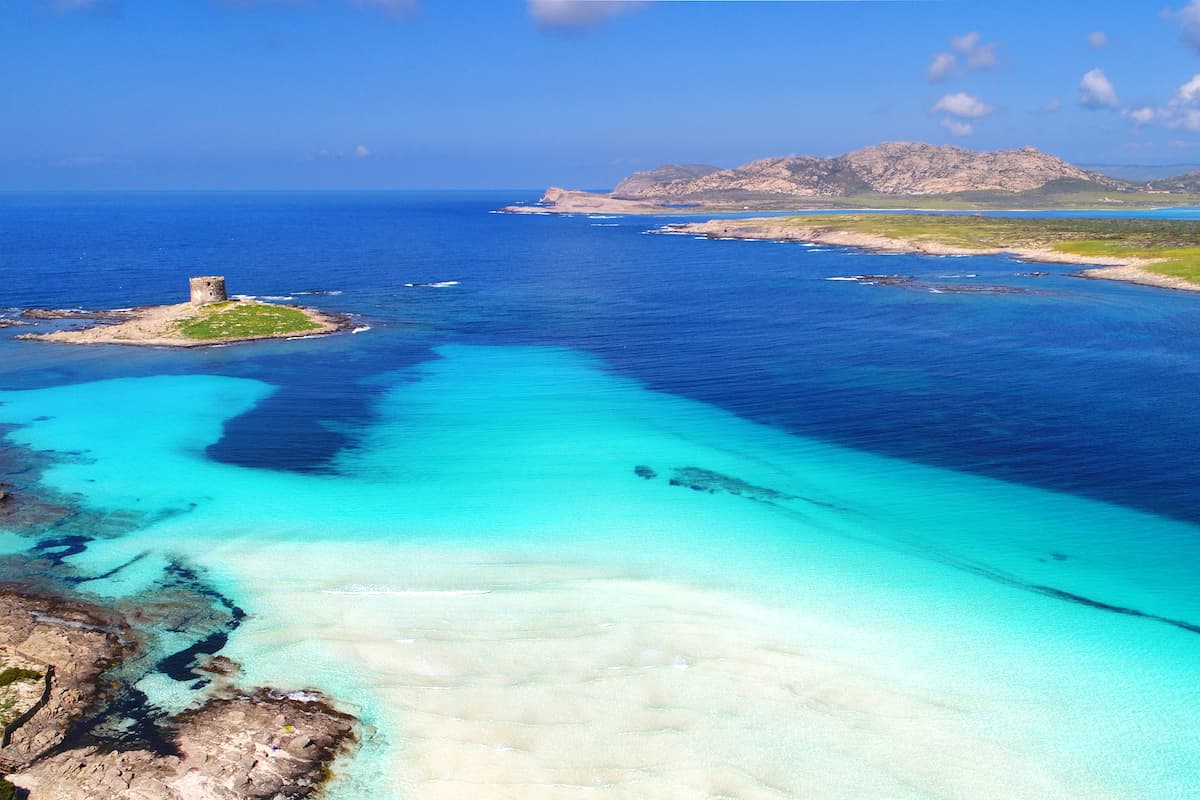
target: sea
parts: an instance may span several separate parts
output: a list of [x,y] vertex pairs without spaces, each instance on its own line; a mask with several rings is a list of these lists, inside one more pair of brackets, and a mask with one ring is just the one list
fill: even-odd
[[[26,511],[0,518],[1,579],[55,582],[99,603],[150,610],[186,596],[192,612],[143,621],[151,653],[122,676],[132,701],[97,736],[124,737],[216,690],[192,659],[219,653],[241,664],[240,685],[325,693],[362,720],[357,748],[334,765],[328,800],[424,798],[1036,798],[1184,800],[1200,793],[1200,295],[1075,276],[1075,267],[1002,258],[889,255],[802,244],[702,239],[654,232],[685,217],[493,214],[537,192],[0,194],[0,318],[34,307],[104,309],[183,301],[189,275],[225,275],[230,292],[352,316],[354,333],[185,350],[36,343],[15,336],[80,323],[68,320],[0,328],[0,478]],[[1140,213],[1200,221],[1200,209]]]

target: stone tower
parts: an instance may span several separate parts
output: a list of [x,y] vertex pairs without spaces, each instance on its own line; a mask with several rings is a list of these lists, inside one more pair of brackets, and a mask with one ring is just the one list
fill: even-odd
[[190,278],[190,303],[197,306],[220,302],[227,300],[225,278],[221,276],[203,276]]

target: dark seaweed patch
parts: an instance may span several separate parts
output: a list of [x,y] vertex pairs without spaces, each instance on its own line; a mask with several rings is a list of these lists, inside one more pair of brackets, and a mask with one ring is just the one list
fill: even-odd
[[86,551],[88,542],[94,541],[92,537],[80,535],[67,535],[58,537],[43,539],[36,543],[33,548],[39,555],[51,561],[54,566],[61,566],[65,559]]
[[1146,619],[1174,626],[1189,632],[1200,634],[1200,625],[1181,620],[1173,619],[1127,607],[1114,605],[1095,600],[1056,588],[1039,585],[1026,585],[1030,590],[1047,596],[1092,608],[1112,613]]
[[157,662],[156,669],[174,680],[181,682],[196,681],[201,687],[209,681],[194,670],[194,666],[199,655],[216,655],[228,642],[228,633],[224,631],[217,631],[188,647],[164,657]]

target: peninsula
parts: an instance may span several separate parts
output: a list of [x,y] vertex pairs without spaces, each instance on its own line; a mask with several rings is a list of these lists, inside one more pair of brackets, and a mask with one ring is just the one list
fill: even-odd
[[97,323],[87,327],[40,333],[21,334],[18,339],[79,344],[110,344],[175,347],[194,347],[271,339],[330,334],[347,329],[347,319],[304,307],[227,298],[224,277],[204,276],[191,279],[191,300],[185,303],[100,312],[28,310],[24,315],[37,319],[88,319]]
[[1125,180],[1082,168],[1031,147],[988,152],[910,142],[887,142],[834,157],[798,156],[763,158],[730,170],[710,165],[667,165],[629,175],[608,194],[550,188],[537,204],[506,206],[504,212],[552,214],[577,213],[662,214],[703,211],[782,211],[823,208],[972,210],[977,209],[1146,208],[1200,204],[1200,173],[1192,173],[1147,183]]
[[1040,219],[938,214],[827,214],[768,218],[734,219],[667,225],[658,232],[696,235],[713,238],[793,241],[867,249],[880,252],[949,255],[1011,254],[1026,260],[1085,266],[1083,277],[1118,280],[1174,289],[1200,291],[1200,223],[1177,220],[1069,218]]

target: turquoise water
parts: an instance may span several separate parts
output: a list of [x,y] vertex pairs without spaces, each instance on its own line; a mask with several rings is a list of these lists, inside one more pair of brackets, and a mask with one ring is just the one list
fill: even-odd
[[[328,475],[300,475],[214,463],[203,452],[221,436],[221,423],[269,397],[272,387],[256,381],[205,376],[123,379],[0,395],[0,421],[21,425],[9,437],[30,448],[82,454],[45,471],[44,484],[106,509],[130,509],[163,519],[129,535],[93,543],[72,562],[85,573],[102,574],[146,551],[149,556],[88,589],[123,596],[149,588],[170,557],[201,566],[251,615],[225,651],[247,663],[249,680],[325,689],[356,707],[377,728],[340,791],[440,796],[475,779],[571,772],[547,782],[629,787],[632,757],[598,735],[638,715],[600,722],[582,758],[554,750],[555,734],[527,736],[520,760],[488,765],[450,747],[415,684],[441,695],[482,693],[451,715],[474,736],[504,738],[493,715],[513,714],[497,685],[526,694],[524,709],[559,704],[568,720],[593,713],[562,684],[591,685],[593,672],[621,666],[688,677],[696,686],[673,687],[690,716],[686,736],[636,771],[657,790],[700,791],[678,763],[758,759],[739,793],[814,791],[813,768],[831,776],[830,794],[881,790],[889,796],[961,796],[1035,790],[1046,796],[1185,797],[1200,775],[1200,759],[1185,736],[1200,706],[1194,678],[1200,635],[1159,620],[1113,613],[1030,591],[1040,585],[1170,620],[1200,619],[1193,595],[1195,527],[1115,506],[857,452],[785,434],[690,400],[657,393],[608,372],[593,358],[558,348],[448,346],[402,375],[380,396],[377,423]],[[737,704],[739,737],[724,730],[730,710],[692,693],[720,680],[730,660],[781,651],[821,683],[791,687],[794,709],[770,697],[788,676],[760,675]],[[830,714],[813,704],[831,692],[854,724],[840,720],[806,761],[759,751],[767,742]],[[669,485],[671,469],[692,465],[790,496],[752,497]],[[587,642],[595,613],[646,638],[563,653],[561,637]],[[960,776],[944,763],[959,757],[1030,773],[1026,783],[980,769]],[[605,706],[638,691],[642,676],[584,698]],[[162,705],[187,701],[171,682],[156,678],[142,685]],[[1171,542],[1175,559],[1127,548],[1129,530],[1158,546]],[[455,775],[435,780],[421,770],[448,764]],[[898,747],[894,704],[907,714]],[[652,703],[637,710],[651,719],[667,714]],[[648,480],[633,473],[640,464],[660,473]],[[714,751],[745,738],[731,754]]]
[[[1200,431],[1189,416],[1200,376],[1196,297],[1055,275],[1031,279],[1011,260],[878,257],[837,250],[643,236],[648,221],[489,217],[498,199],[426,196],[44,198],[0,203],[0,268],[20,267],[13,304],[99,307],[171,300],[179,273],[200,262],[261,295],[321,290],[295,299],[362,315],[363,334],[187,352],[37,346],[0,336],[0,464],[8,480],[76,512],[64,521],[0,535],[0,554],[68,553],[41,575],[127,608],[158,601],[184,581],[212,606],[210,620],[154,634],[155,652],[133,677],[150,707],[181,708],[202,698],[209,687],[156,661],[218,634],[220,652],[244,663],[244,683],[325,690],[364,720],[362,749],[338,767],[332,800],[453,797],[1192,798],[1199,788],[1200,512],[1193,501]],[[827,278],[875,272],[913,274],[911,288],[871,287]],[[90,264],[104,280],[80,289],[68,277],[72,263]],[[443,289],[404,284],[459,279]]]

